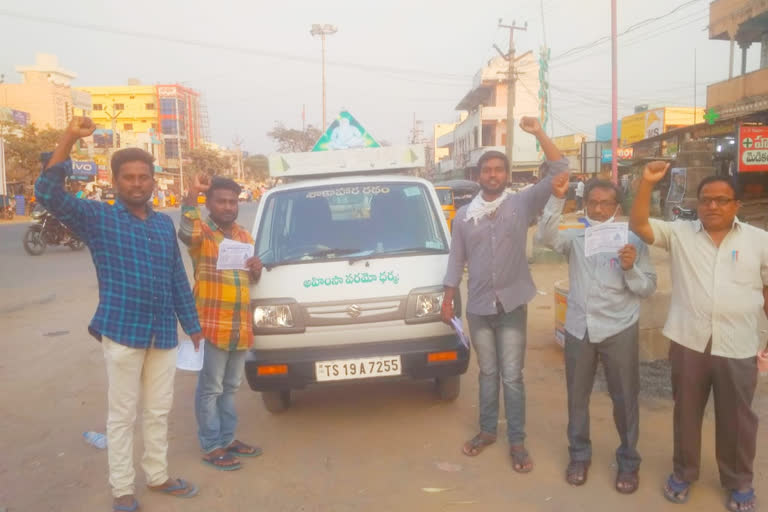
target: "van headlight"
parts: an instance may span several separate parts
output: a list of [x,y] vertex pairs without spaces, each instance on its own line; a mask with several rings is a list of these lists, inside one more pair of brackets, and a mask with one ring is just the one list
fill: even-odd
[[254,328],[294,328],[295,326],[293,315],[290,305],[265,305],[254,307],[253,316]]
[[408,297],[406,309],[406,323],[422,323],[427,322],[440,321],[442,304],[443,304],[444,294],[443,286],[434,286],[436,287],[421,288],[412,290]]

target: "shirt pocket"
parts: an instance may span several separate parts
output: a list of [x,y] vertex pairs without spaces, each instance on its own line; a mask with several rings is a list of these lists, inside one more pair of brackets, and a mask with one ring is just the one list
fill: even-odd
[[593,257],[598,259],[596,267],[597,278],[601,288],[612,290],[623,290],[625,286],[624,277],[624,273],[618,257],[608,254],[599,254]]
[[741,287],[760,289],[762,288],[762,280],[759,260],[758,255],[748,250],[731,250],[726,252],[721,257],[721,263],[727,270],[728,280],[736,286]]

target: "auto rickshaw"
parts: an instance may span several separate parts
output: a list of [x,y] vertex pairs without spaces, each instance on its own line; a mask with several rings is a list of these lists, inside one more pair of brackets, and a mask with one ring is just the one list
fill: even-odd
[[452,223],[458,209],[467,204],[475,197],[480,190],[479,184],[473,181],[467,180],[450,180],[434,184],[439,199],[450,231],[452,231]]

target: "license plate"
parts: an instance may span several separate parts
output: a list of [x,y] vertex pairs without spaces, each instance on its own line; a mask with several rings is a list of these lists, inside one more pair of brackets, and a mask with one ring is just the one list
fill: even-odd
[[394,376],[402,375],[401,360],[399,356],[389,356],[327,361],[316,362],[316,378],[317,382]]

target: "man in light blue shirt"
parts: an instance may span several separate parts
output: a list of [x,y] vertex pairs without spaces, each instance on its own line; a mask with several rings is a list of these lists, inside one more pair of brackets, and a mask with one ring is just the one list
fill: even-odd
[[[630,231],[627,244],[617,253],[600,253],[585,257],[585,230],[559,231],[560,219],[568,186],[567,182],[553,184],[553,193],[544,210],[536,237],[537,241],[566,256],[569,263],[569,288],[565,348],[569,422],[568,427],[570,462],[566,471],[566,480],[573,485],[584,485],[591,460],[591,443],[589,435],[589,402],[598,360],[602,361],[614,409],[613,413],[621,444],[616,453],[618,469],[615,487],[620,493],[631,494],[639,485],[638,471],[641,460],[636,448],[639,434],[639,418],[638,395],[639,391],[638,322],[641,299],[652,295],[656,288],[656,274],[650,261],[647,246]],[[611,182],[596,180],[587,185],[585,191],[586,216],[591,227],[613,221],[621,202],[621,190]]]

